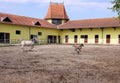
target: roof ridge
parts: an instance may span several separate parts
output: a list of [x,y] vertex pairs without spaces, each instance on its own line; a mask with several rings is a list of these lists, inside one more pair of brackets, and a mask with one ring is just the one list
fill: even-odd
[[103,18],[93,18],[87,19],[83,19],[71,20],[69,21],[80,21],[83,20],[81,21],[86,20],[93,20],[106,19],[111,19],[115,18],[116,19],[118,17],[107,17]]
[[5,15],[6,14],[8,16],[15,16],[27,18],[32,19],[45,20],[43,19],[37,18],[25,16],[13,14],[6,13],[0,12],[0,14],[4,14]]
[[50,4],[65,4],[62,2],[63,3],[54,2],[50,2]]
[[[1,13],[0,11],[0,17],[6,17],[10,17],[10,18],[12,21],[13,22],[8,24],[12,24],[18,25],[29,26],[33,26],[38,27],[32,24],[34,23],[32,22],[39,21],[41,25],[40,27],[49,28],[56,28],[56,26],[52,24],[51,24],[47,21],[43,19],[35,18],[23,16],[11,14],[5,13]],[[4,22],[0,21],[0,23],[7,23],[5,22]],[[1,19],[2,18],[0,18],[0,19]]]

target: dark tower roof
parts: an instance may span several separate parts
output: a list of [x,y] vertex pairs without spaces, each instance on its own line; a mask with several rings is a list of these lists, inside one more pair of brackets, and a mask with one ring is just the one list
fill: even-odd
[[48,9],[48,11],[45,17],[45,19],[62,19],[69,20],[69,18],[68,17],[63,3],[51,3]]

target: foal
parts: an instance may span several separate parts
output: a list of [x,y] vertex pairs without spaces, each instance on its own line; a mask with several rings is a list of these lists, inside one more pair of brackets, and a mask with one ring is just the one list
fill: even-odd
[[73,45],[74,48],[75,46],[75,51],[79,54],[81,51],[82,47],[84,47],[84,44],[79,44],[81,45]]

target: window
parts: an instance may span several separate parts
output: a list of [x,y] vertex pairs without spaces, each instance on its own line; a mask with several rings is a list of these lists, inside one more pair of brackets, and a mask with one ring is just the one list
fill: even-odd
[[20,30],[16,30],[16,34],[20,35],[21,33],[21,31]]
[[42,32],[38,32],[38,35],[42,35]]
[[60,19],[54,19],[53,18],[52,23],[57,25],[62,24],[62,20]]
[[75,29],[71,29],[72,32],[75,32]]
[[81,38],[84,38],[84,35],[81,35]]
[[95,35],[95,38],[99,38],[99,36],[97,35]]
[[41,26],[40,22],[38,21],[33,24],[36,25]]
[[37,35],[32,35],[31,34],[30,39],[37,38]]
[[81,35],[81,38],[88,38],[88,35]]
[[77,38],[77,35],[74,35],[74,38]]
[[89,35],[84,35],[84,39],[85,37],[87,40],[88,36]]
[[11,23],[12,22],[10,18],[8,17],[6,17],[1,19],[3,20],[1,21],[6,22],[10,22]]
[[65,38],[68,39],[69,38],[68,35],[65,35]]

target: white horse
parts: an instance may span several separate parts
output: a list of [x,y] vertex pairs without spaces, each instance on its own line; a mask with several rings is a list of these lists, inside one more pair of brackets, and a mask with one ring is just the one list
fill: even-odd
[[34,48],[34,44],[38,42],[37,38],[34,38],[30,40],[22,40],[20,41],[21,49],[23,49],[24,52],[24,47],[26,46],[30,46],[31,47],[30,50]]

